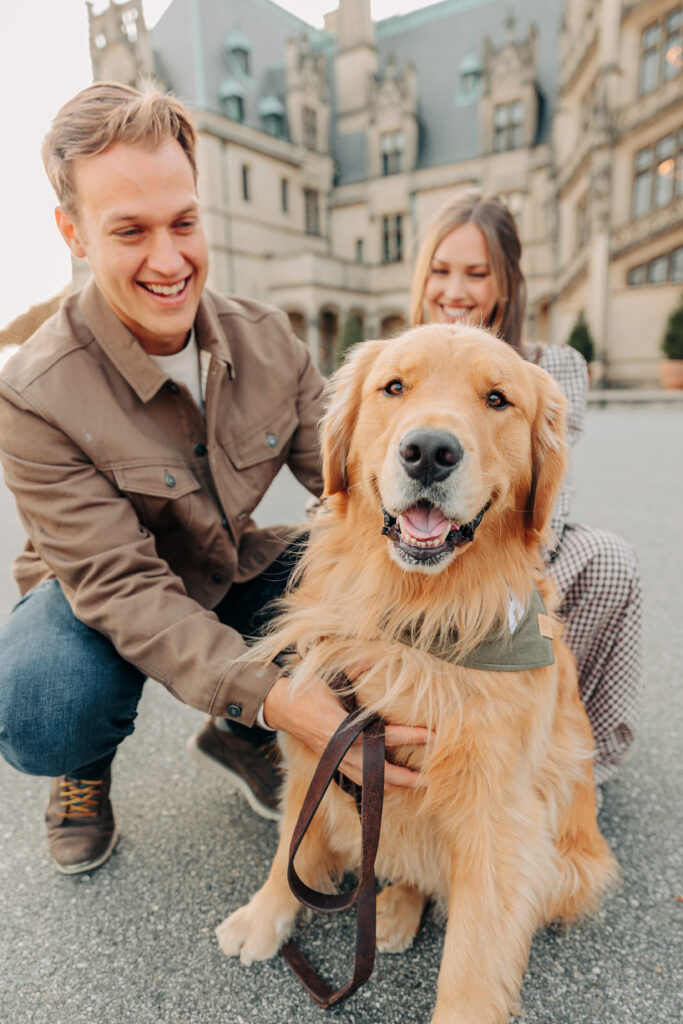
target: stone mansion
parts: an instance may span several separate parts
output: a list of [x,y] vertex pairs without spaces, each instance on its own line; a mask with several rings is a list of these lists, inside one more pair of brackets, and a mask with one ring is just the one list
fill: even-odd
[[435,211],[457,188],[474,184],[503,195],[517,221],[524,247],[523,265],[528,283],[528,336],[562,344],[583,310],[597,347],[593,379],[622,387],[655,382],[663,326],[683,287],[683,4],[674,0],[446,0],[412,13],[372,23],[369,0],[342,0],[318,30],[268,0],[174,0],[152,30],[145,27],[140,0],[113,1],[99,14],[89,5],[93,76],[136,84],[150,75],[192,107],[199,132],[200,199],[211,252],[211,287],[268,301],[284,309],[325,373],[333,370],[345,322],[354,316],[365,337],[391,335],[406,324],[412,261],[420,234]]

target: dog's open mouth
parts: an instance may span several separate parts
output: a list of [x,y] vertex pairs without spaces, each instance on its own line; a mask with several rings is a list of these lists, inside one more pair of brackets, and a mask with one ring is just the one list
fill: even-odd
[[476,530],[491,502],[487,504],[474,519],[467,523],[461,524],[447,518],[441,509],[427,501],[421,501],[394,517],[383,508],[384,524],[382,531],[393,544],[398,553],[406,560],[423,564],[435,564],[458,547],[473,541]]

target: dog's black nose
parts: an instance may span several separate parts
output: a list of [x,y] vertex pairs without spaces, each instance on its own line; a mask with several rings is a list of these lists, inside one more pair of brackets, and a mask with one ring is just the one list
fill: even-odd
[[425,485],[443,480],[457,467],[464,455],[462,445],[454,435],[448,432],[425,429],[416,429],[408,433],[401,441],[399,447],[399,457],[408,475]]

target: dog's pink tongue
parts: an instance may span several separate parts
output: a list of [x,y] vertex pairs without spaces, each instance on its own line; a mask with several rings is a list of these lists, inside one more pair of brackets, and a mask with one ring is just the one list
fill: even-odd
[[422,506],[416,506],[407,510],[402,516],[414,537],[421,540],[428,540],[440,536],[444,531],[449,522],[438,508],[426,508]]

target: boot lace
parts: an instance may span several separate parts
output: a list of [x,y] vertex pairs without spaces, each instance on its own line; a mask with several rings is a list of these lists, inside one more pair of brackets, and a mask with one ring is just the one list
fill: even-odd
[[63,818],[77,818],[94,817],[98,815],[103,780],[67,780],[62,781],[60,788],[60,800]]

